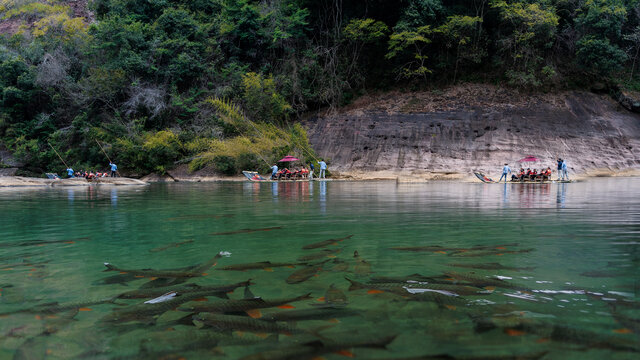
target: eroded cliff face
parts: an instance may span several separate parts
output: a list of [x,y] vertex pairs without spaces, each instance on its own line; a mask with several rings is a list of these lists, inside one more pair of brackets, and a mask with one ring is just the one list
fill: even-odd
[[640,167],[640,116],[627,111],[605,95],[580,92],[532,96],[489,86],[469,85],[463,88],[453,88],[441,93],[393,94],[362,100],[337,114],[312,118],[306,122],[310,141],[317,153],[330,161],[330,169],[345,175],[369,174],[373,177],[387,177],[391,175],[440,174],[444,177],[458,174],[469,175],[474,168],[496,175],[506,162],[513,168],[521,166],[516,161],[530,154],[543,160],[535,164],[523,164],[538,168],[550,166],[554,170],[557,156],[566,159],[573,173],[582,173],[596,169],[603,169],[613,172]]

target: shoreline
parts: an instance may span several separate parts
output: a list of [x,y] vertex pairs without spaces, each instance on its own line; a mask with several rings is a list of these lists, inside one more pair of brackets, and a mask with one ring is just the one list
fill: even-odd
[[[89,182],[82,178],[53,180],[51,179],[14,176],[0,176],[0,188],[51,187],[58,187],[104,185],[118,186],[129,185],[139,186],[154,183],[170,183],[249,182],[244,176],[218,176],[212,175],[202,176],[196,175],[192,176],[186,175],[177,176],[150,174],[140,179],[126,178],[100,178],[98,182]],[[329,180],[342,182],[351,181],[357,182],[374,181],[394,181],[398,183],[424,183],[434,181],[449,181],[467,183],[481,183],[472,173],[426,171],[422,172],[366,171],[346,171],[342,172],[334,171],[333,175]],[[612,177],[640,177],[640,168],[627,168],[625,169],[591,169],[581,173],[570,173],[570,179],[576,181],[584,181],[591,178]],[[497,171],[495,174],[490,173],[486,174],[495,179],[499,179],[500,175]]]

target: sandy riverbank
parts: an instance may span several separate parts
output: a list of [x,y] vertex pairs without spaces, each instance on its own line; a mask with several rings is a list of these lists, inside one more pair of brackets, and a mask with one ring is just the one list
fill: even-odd
[[80,186],[105,185],[148,185],[147,182],[135,179],[119,177],[121,178],[100,178],[90,182],[83,178],[63,179],[52,179],[34,178],[15,176],[0,176],[0,187],[57,187]]

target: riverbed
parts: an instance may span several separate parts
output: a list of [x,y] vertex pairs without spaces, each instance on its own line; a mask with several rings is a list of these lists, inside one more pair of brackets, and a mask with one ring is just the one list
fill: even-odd
[[[522,184],[359,182],[247,183],[234,182],[153,184],[141,187],[115,186],[65,188],[0,189],[0,314],[0,358],[94,359],[139,358],[233,359],[258,354],[264,358],[343,358],[382,359],[437,355],[468,359],[519,355],[525,358],[570,359],[634,358],[640,350],[640,179],[630,178],[597,178],[570,184]],[[121,293],[163,285],[179,293],[193,283],[204,287],[248,282],[252,285],[179,303],[173,308],[147,314],[143,302],[151,298],[115,299]],[[293,300],[276,306],[226,311],[228,322],[206,323],[190,306],[253,298]],[[127,319],[121,315],[143,305]],[[178,277],[153,276],[171,271]],[[267,322],[289,316],[296,320]],[[107,272],[106,262],[116,269]]]

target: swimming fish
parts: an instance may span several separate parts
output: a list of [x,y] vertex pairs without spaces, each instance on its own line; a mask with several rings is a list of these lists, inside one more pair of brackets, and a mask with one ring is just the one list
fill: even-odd
[[418,294],[426,292],[438,292],[443,294],[462,295],[483,295],[489,293],[485,290],[480,288],[462,285],[448,284],[437,284],[413,282],[401,283],[362,283],[346,278],[351,284],[349,291],[360,289],[368,289],[377,290],[383,292],[388,292],[404,296],[408,296],[414,294]]
[[289,326],[278,324],[273,322],[265,321],[244,316],[226,315],[211,313],[201,313],[193,316],[193,320],[201,323],[216,330],[221,331],[229,330],[234,331],[246,331],[262,333],[272,333],[295,334],[303,333],[306,331]]
[[270,231],[275,230],[282,229],[282,227],[278,226],[274,227],[264,228],[259,228],[251,229],[251,228],[236,230],[235,231],[221,232],[212,233],[209,235],[216,235],[214,236],[223,235],[230,235],[243,233],[247,233],[263,231]]
[[193,240],[189,239],[191,240],[187,240],[179,242],[172,243],[168,245],[160,247],[157,247],[149,250],[149,252],[158,252],[166,250],[173,247],[178,247],[185,244],[193,243]]
[[321,251],[316,253],[315,253],[298,257],[297,260],[303,262],[321,259],[329,257],[335,257],[336,254],[340,253],[342,249],[331,250],[329,249],[325,249]]
[[477,251],[472,249],[467,251],[461,251],[455,252],[450,254],[450,256],[455,257],[475,257],[496,256],[500,256],[506,254],[513,254],[528,253],[534,250],[536,250],[532,248],[527,249],[515,250],[503,250],[499,249],[489,250],[479,250]]
[[150,298],[156,297],[168,292],[174,291],[180,294],[185,294],[193,292],[202,292],[204,291],[214,293],[218,292],[223,293],[231,292],[232,291],[239,287],[243,287],[251,284],[249,279],[247,281],[230,284],[207,286],[200,286],[196,284],[189,284],[177,286],[172,286],[153,288],[145,288],[128,291],[117,296],[120,299],[127,299]]
[[453,248],[443,247],[439,245],[428,245],[424,246],[402,247],[392,247],[389,249],[402,251],[423,252],[436,252],[440,251],[445,252],[452,251],[456,251],[467,250],[463,248]]
[[218,259],[222,256],[219,252],[211,259],[187,271],[165,270],[143,269],[121,269],[109,263],[103,263],[108,269],[104,271],[117,271],[124,274],[129,274],[137,277],[154,278],[187,278],[203,276],[205,271],[216,264]]
[[78,238],[67,239],[53,240],[32,240],[15,243],[1,243],[0,248],[17,247],[43,246],[53,244],[72,244],[78,241],[83,241],[92,239],[89,237],[80,237]]
[[325,300],[325,304],[334,306],[339,305],[343,306],[347,304],[347,298],[346,294],[339,289],[332,283],[327,291],[326,291],[324,296]]
[[258,269],[268,269],[278,267],[294,267],[300,265],[305,265],[305,263],[279,263],[267,261],[250,263],[238,264],[234,264],[225,266],[218,269],[218,270],[241,271],[251,270]]
[[335,257],[331,263],[333,265],[330,270],[336,272],[346,272],[349,268],[349,263],[345,261]]
[[349,235],[343,238],[334,239],[330,239],[306,245],[301,248],[303,249],[313,249],[325,247],[331,245],[337,245],[339,241],[340,242],[351,238],[354,235]]
[[151,324],[155,322],[157,316],[161,315],[167,311],[173,310],[184,303],[211,295],[212,294],[206,291],[204,292],[195,292],[173,297],[166,301],[152,304],[144,303],[132,305],[114,310],[113,312],[105,316],[100,320],[104,323],[124,323],[132,321],[136,321]]
[[505,266],[501,264],[493,262],[495,263],[466,264],[448,264],[451,266],[457,267],[477,269],[484,270],[500,270],[521,271],[527,271],[535,269],[535,267],[515,267]]
[[495,278],[489,277],[478,276],[471,274],[466,273],[450,272],[445,272],[445,276],[453,279],[458,281],[462,281],[470,284],[476,287],[480,287],[493,286],[503,288],[526,291],[530,289],[528,289],[521,286],[510,283],[506,281]]
[[342,333],[329,339],[325,337],[321,339],[305,342],[289,346],[279,346],[275,349],[265,351],[240,358],[240,360],[287,360],[310,359],[318,358],[321,355],[330,353],[343,351],[345,356],[354,357],[347,349],[363,347],[368,348],[385,348],[395,339],[397,335],[385,335],[377,337],[372,337],[364,335],[356,336],[352,333]]
[[230,299],[201,304],[180,307],[178,310],[181,311],[196,313],[209,312],[218,313],[247,311],[248,310],[267,308],[279,306],[299,301],[310,299],[310,293],[307,294],[290,298],[276,299],[266,300],[261,298],[245,299]]
[[380,276],[371,278],[369,282],[372,283],[390,283],[395,282],[399,283],[416,282],[427,282],[431,283],[435,281],[434,277],[426,276],[419,274],[415,273],[410,275],[398,277],[388,277]]
[[322,270],[322,265],[330,260],[325,260],[323,262],[305,267],[298,270],[291,274],[285,281],[289,284],[295,284],[303,282],[307,280],[315,275]]
[[97,300],[80,302],[68,303],[63,303],[53,302],[42,304],[37,305],[30,308],[1,313],[0,312],[0,316],[2,316],[20,313],[42,314],[46,315],[51,314],[56,314],[62,312],[69,311],[75,309],[87,308],[90,306],[104,304],[109,303],[113,303],[113,298],[109,298],[107,299]]
[[342,307],[323,306],[325,307],[319,307],[307,309],[300,309],[280,311],[275,313],[271,313],[264,316],[260,319],[267,321],[284,321],[291,322],[298,321],[334,319],[342,317],[358,316],[362,314],[358,311]]

